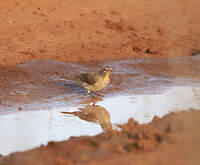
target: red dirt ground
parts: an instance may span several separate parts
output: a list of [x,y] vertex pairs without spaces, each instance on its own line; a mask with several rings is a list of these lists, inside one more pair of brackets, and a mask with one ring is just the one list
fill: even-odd
[[105,0],[101,1],[95,0],[74,0],[60,1],[54,0],[50,1],[46,0],[10,0],[6,1],[2,1],[0,5],[0,60],[0,64],[5,65],[11,65],[21,63],[35,59],[49,59],[66,62],[87,62],[110,59],[123,59],[138,56],[142,56],[146,57],[153,56],[157,57],[193,55],[200,50],[200,1],[196,0],[185,1],[181,0],[170,1],[162,0],[154,0],[150,1],[142,0],[128,0],[124,1],[120,0],[110,1]]

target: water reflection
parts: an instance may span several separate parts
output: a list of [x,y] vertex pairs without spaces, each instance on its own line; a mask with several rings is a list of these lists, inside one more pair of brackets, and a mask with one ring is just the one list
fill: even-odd
[[81,103],[86,105],[80,108],[79,107],[79,111],[69,112],[61,112],[64,114],[68,114],[73,115],[78,117],[82,120],[84,120],[86,121],[100,124],[101,127],[103,131],[108,131],[112,129],[112,126],[110,120],[110,115],[108,111],[103,107],[99,105],[95,105],[98,101],[102,101],[102,98],[89,98],[85,101],[81,102]]
[[[161,117],[162,117],[172,111],[179,111],[186,110],[190,108],[200,109],[200,87],[187,87],[181,86],[177,87],[171,87],[163,93],[136,95],[123,95],[106,98],[96,97],[97,98],[87,97],[79,98],[77,101],[83,100],[76,105],[78,106],[68,106],[59,102],[52,101],[51,110],[47,109],[31,111],[25,111],[30,109],[24,109],[16,113],[12,113],[8,115],[0,116],[0,154],[5,155],[17,151],[22,151],[36,147],[42,144],[46,144],[50,141],[57,141],[66,140],[72,136],[81,136],[86,135],[90,136],[99,134],[103,131],[108,131],[116,124],[122,124],[128,121],[128,119],[132,117],[141,124],[150,122],[155,115]],[[66,113],[59,113],[64,111]],[[58,106],[52,106],[56,104]]]

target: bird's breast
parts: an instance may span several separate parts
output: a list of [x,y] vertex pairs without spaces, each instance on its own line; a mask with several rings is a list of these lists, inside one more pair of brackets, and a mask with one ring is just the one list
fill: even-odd
[[110,81],[109,77],[105,76],[107,77],[100,77],[97,82],[96,82],[94,86],[90,86],[90,89],[94,91],[98,91],[103,89],[104,88],[108,85]]
[[104,79],[104,81],[109,83],[110,82],[109,75],[106,75]]

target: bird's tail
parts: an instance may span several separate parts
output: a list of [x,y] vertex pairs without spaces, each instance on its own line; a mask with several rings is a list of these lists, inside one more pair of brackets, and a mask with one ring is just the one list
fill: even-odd
[[[76,82],[78,84],[82,86],[83,88],[88,89],[89,85],[85,82],[81,81],[78,77],[66,76],[61,76],[61,78],[63,78],[67,80],[71,80]],[[88,92],[89,93],[90,93],[89,89]]]

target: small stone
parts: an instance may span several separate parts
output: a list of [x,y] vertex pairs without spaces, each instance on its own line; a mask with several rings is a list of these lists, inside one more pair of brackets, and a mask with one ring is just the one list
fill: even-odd
[[151,50],[149,49],[151,48],[147,48],[145,52],[148,54],[152,54]]

